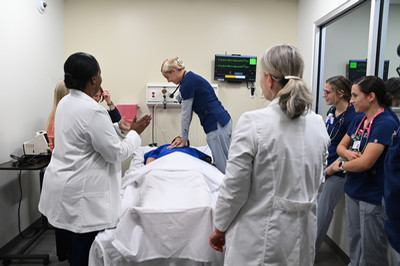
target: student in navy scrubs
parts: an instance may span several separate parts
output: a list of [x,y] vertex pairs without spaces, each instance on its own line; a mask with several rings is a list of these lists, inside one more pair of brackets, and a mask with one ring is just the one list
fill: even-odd
[[392,143],[388,150],[385,161],[385,189],[384,194],[386,211],[387,215],[387,219],[385,223],[385,230],[387,234],[389,242],[393,248],[397,251],[399,257],[400,253],[400,214],[399,210],[400,202],[400,137],[399,135],[400,131],[399,127],[393,135]]
[[384,161],[387,150],[391,142],[393,132],[398,128],[398,124],[387,110],[391,105],[392,97],[387,91],[385,82],[377,76],[366,76],[352,86],[352,97],[350,101],[354,106],[356,112],[365,114],[365,116],[355,119],[344,137],[338,146],[337,151],[338,155],[349,160],[347,161],[336,161],[331,165],[334,172],[346,171],[347,177],[344,189],[346,196],[346,208],[350,259],[352,265],[388,265],[387,252],[387,239],[384,227],[386,216],[383,204],[384,180]]
[[228,156],[229,148],[231,140],[232,128],[232,121],[229,114],[218,99],[210,83],[200,76],[190,71],[186,72],[183,60],[177,57],[163,61],[161,68],[162,74],[168,81],[178,85],[180,92],[177,97],[181,100],[182,105],[181,120],[181,136],[177,137],[169,148],[188,146],[189,127],[191,122],[193,111],[197,114],[200,120],[202,126],[207,136],[206,139],[216,166],[222,173],[225,173],[226,163]]
[[[332,105],[327,113],[326,124],[327,131],[330,137],[331,141],[329,148],[328,163],[327,162],[328,168],[338,157],[336,150],[338,145],[346,133],[354,118],[363,115],[355,112],[354,108],[350,103],[352,83],[348,79],[343,76],[335,76],[326,80],[323,92],[323,97],[325,100],[327,105]],[[325,237],[330,225],[336,205],[344,193],[345,175],[343,172],[338,172],[332,175],[325,175],[325,183],[323,184],[323,188],[318,200],[317,225],[316,253],[318,251]]]
[[[391,253],[398,253],[394,257],[398,264],[400,261],[400,213],[398,210],[398,206],[400,206],[400,139],[399,141],[400,128],[398,128],[392,137],[392,143],[388,150],[385,161],[385,191],[384,189],[385,204],[387,219],[385,223],[385,230],[387,234],[389,242],[394,251]],[[387,80],[386,84],[389,92],[393,98],[393,102],[392,107],[400,107],[400,77],[393,77]]]

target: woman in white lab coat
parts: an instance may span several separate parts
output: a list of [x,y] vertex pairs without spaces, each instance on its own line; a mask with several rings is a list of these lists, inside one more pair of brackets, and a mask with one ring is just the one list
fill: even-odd
[[141,143],[139,135],[150,123],[151,116],[145,116],[140,120],[131,124],[130,131],[122,141],[113,126],[106,110],[91,97],[99,90],[102,82],[100,66],[94,57],[85,53],[75,53],[68,58],[64,65],[66,87],[70,89],[70,94],[64,97],[58,105],[55,116],[55,146],[50,163],[45,173],[44,180],[39,206],[40,212],[47,217],[50,224],[57,228],[66,230],[66,238],[70,239],[70,262],[72,266],[87,265],[90,247],[98,231],[116,226],[119,211],[120,201],[119,197],[121,177],[121,162],[130,156]]
[[272,102],[264,109],[247,112],[241,116],[235,128],[229,154],[224,182],[221,187],[215,210],[215,230],[210,236],[210,244],[213,248],[222,252],[226,236],[225,265],[233,266],[252,265],[313,265],[315,249],[316,229],[316,202],[326,162],[329,139],[322,117],[311,111],[312,96],[302,79],[304,63],[298,49],[291,45],[283,44],[268,49],[261,57],[261,78],[260,82],[264,97]]

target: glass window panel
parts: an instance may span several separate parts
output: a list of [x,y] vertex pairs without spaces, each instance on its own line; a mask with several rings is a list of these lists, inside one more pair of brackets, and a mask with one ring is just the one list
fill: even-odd
[[321,51],[321,58],[323,58],[320,79],[321,80],[317,95],[319,104],[318,107],[318,112],[325,117],[330,106],[327,106],[323,97],[323,86],[326,80],[332,76],[341,75],[349,78],[349,60],[366,60],[368,52],[368,44],[369,26],[371,3],[370,1],[366,1],[355,8],[326,25],[322,31],[325,36],[324,48]]
[[385,60],[389,60],[389,66],[388,77],[399,77],[398,73],[396,72],[396,68],[398,68],[400,63],[400,58],[397,53],[397,48],[400,43],[399,35],[400,37],[400,0],[395,0],[397,1],[391,0],[389,8],[389,14],[387,22],[387,29],[382,29],[382,31],[386,31],[386,40],[382,40],[383,46],[385,47],[384,52],[385,56]]
[[[384,20],[387,18],[387,24],[383,23],[382,31],[384,32],[382,42],[381,41],[383,49],[382,51],[382,55],[389,64],[388,69],[384,69],[384,78],[385,76],[385,71],[388,78],[399,78],[400,73],[396,72],[398,68],[400,72],[400,55],[398,54],[398,50],[400,47],[400,38],[399,40],[400,32],[400,0],[391,0],[389,7],[388,12],[383,14],[389,16],[386,18],[385,16]],[[393,105],[394,103],[393,109],[399,117],[400,113],[400,100],[398,95],[400,94],[400,85],[395,92],[391,87],[394,98]],[[379,66],[380,70],[382,67],[382,62]]]

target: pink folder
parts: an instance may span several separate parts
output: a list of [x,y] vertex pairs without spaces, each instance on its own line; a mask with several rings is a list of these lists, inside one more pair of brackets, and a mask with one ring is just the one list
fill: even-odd
[[129,123],[132,123],[134,118],[136,117],[138,105],[137,104],[133,104],[128,103],[124,104],[117,104],[117,107],[121,115],[121,117],[125,117],[125,121]]

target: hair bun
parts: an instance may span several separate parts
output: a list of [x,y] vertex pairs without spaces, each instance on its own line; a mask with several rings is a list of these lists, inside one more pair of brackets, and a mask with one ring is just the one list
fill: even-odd
[[77,88],[77,83],[76,81],[70,73],[66,73],[64,74],[64,78],[65,86],[68,88]]
[[177,57],[177,61],[176,59],[178,65],[182,67],[184,67],[184,63],[182,59],[178,58]]

